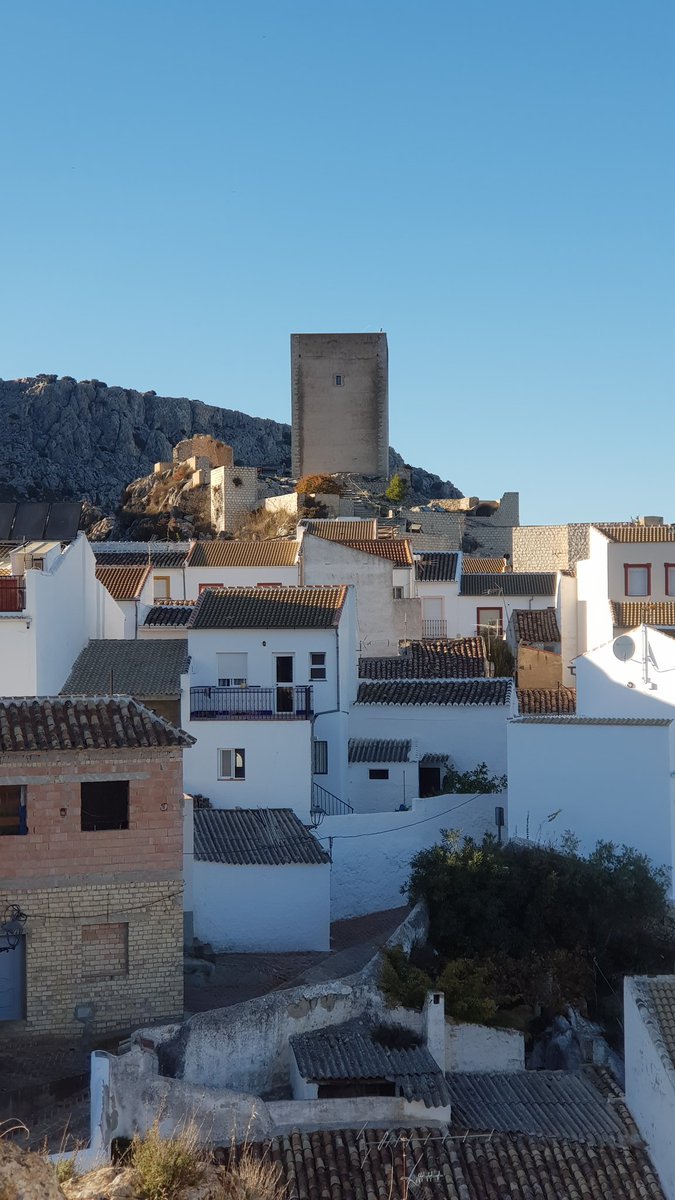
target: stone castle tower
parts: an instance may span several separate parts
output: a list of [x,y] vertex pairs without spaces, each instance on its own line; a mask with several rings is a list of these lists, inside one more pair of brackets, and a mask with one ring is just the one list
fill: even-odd
[[386,333],[357,334],[296,334],[291,336],[292,426],[292,462],[295,479],[308,474],[346,472],[385,478],[388,474],[388,350]]

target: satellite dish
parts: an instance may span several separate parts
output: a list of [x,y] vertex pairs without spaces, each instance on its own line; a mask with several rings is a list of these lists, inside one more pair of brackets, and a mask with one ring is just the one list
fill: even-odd
[[621,662],[626,662],[634,656],[636,648],[633,638],[628,635],[621,635],[615,641],[613,645],[613,653]]

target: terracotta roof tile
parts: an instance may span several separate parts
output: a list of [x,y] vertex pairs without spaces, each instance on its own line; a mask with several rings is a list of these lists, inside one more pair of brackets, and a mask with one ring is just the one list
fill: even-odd
[[204,590],[196,604],[190,624],[190,628],[332,628],[337,626],[347,594],[345,586],[288,587],[274,588],[229,588]]
[[127,694],[138,697],[161,696],[180,696],[180,676],[189,669],[188,641],[185,637],[158,640],[121,639],[92,640],[78,657],[62,690],[61,695],[104,694],[108,691]]
[[110,566],[105,565],[96,567],[96,577],[116,601],[128,601],[137,600],[151,571],[151,567],[147,565],[126,566]]
[[519,712],[524,715],[549,714],[568,714],[572,715],[576,713],[576,688],[561,687],[545,689],[538,688],[534,689],[517,688],[517,692]]
[[363,739],[351,738],[348,744],[348,760],[349,764],[364,763],[384,763],[407,762],[409,757],[411,746],[410,740],[379,739]]
[[404,1048],[387,1047],[374,1038],[373,1032],[366,1024],[356,1020],[292,1036],[290,1042],[300,1075],[306,1080],[318,1083],[333,1080],[345,1081],[387,1080],[397,1084],[402,1095],[409,1100],[420,1100],[428,1107],[450,1107],[450,1095],[448,1086],[442,1072],[425,1045],[417,1045]]
[[341,538],[339,543],[346,548],[379,557],[389,559],[396,564],[402,566],[412,566],[413,560],[409,539],[403,538],[398,540],[394,539],[350,541]]
[[421,582],[454,582],[456,577],[459,553],[450,551],[434,551],[436,552],[416,553],[415,558],[415,567],[416,579]]
[[369,679],[433,679],[486,677],[488,673],[488,664],[485,645],[482,637],[469,637],[459,639],[431,641],[411,641],[403,646],[398,656],[378,657],[364,657],[359,659],[359,677]]
[[294,566],[297,562],[300,543],[294,540],[277,539],[254,541],[217,539],[212,541],[197,541],[193,546],[186,563],[187,567],[232,568],[245,568]]
[[186,627],[190,621],[197,601],[183,601],[179,602],[166,602],[152,606],[147,613],[144,622],[144,626],[165,627]]
[[185,563],[187,553],[186,549],[170,549],[161,543],[156,546],[150,543],[139,549],[116,551],[109,549],[107,543],[93,543],[92,546],[98,566],[117,566],[150,565],[154,568],[174,569],[181,568]]
[[109,696],[20,697],[0,698],[0,753],[34,751],[67,750],[130,749],[184,746],[195,744],[193,738],[130,697],[121,695]]
[[194,852],[196,861],[221,863],[238,866],[259,865],[281,866],[295,864],[321,865],[330,862],[330,857],[291,809],[252,809],[216,810],[196,809],[194,813]]
[[526,610],[514,609],[511,615],[515,635],[517,642],[529,645],[559,643],[561,639],[555,608],[551,607],[544,610]]
[[376,518],[356,518],[351,520],[347,519],[306,520],[303,524],[306,531],[316,536],[335,541],[352,541],[375,540],[378,536],[378,523]]
[[506,568],[507,562],[506,558],[482,558],[470,557],[464,554],[462,562],[462,571],[464,574],[481,573],[504,573]]
[[489,595],[506,596],[554,596],[556,591],[556,574],[551,572],[518,572],[474,574],[463,572],[461,579],[460,595],[465,596]]
[[664,601],[632,600],[624,602],[612,601],[613,617],[614,626],[622,628],[634,628],[641,624],[660,626],[675,627],[675,600]]
[[597,524],[596,526],[610,541],[620,543],[660,543],[675,542],[675,524],[652,525],[630,524]]
[[671,975],[650,977],[634,977],[632,983],[637,1004],[643,1015],[647,1017],[647,1027],[660,1055],[670,1070],[675,1069],[675,976]]
[[497,1133],[463,1139],[442,1126],[434,1128],[366,1129],[307,1132],[296,1130],[255,1147],[258,1154],[277,1165],[286,1200],[404,1200],[412,1193],[448,1200],[531,1200],[535,1197],[562,1200],[665,1200],[647,1153],[639,1146],[607,1144],[593,1145],[570,1140]]
[[358,686],[357,704],[412,706],[452,706],[456,705],[499,706],[509,704],[512,692],[512,679],[497,678],[493,679],[469,679],[418,682],[410,681],[364,682]]

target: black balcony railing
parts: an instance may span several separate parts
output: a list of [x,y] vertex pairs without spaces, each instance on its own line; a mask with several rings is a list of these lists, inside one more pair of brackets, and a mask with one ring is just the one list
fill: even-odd
[[313,781],[312,786],[312,793],[311,812],[313,816],[329,816],[346,815],[354,811],[352,806]]
[[272,688],[240,687],[226,688],[214,686],[192,687],[190,691],[190,716],[192,720],[309,720],[313,714],[312,686],[280,685]]
[[22,612],[25,608],[25,582],[23,577],[13,576],[0,577],[0,612],[6,613],[11,612]]

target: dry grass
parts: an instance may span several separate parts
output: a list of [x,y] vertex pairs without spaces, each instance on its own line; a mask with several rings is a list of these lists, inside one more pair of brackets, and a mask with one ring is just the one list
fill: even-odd
[[255,1156],[250,1144],[246,1143],[242,1146],[231,1150],[229,1162],[223,1177],[223,1200],[281,1200],[284,1190],[280,1183],[280,1174],[278,1166],[267,1158]]
[[199,1132],[194,1122],[188,1122],[171,1137],[164,1137],[159,1131],[159,1119],[157,1119],[143,1138],[135,1134],[130,1147],[130,1162],[146,1200],[172,1200],[182,1189],[198,1182],[204,1171],[203,1152],[200,1145]]

